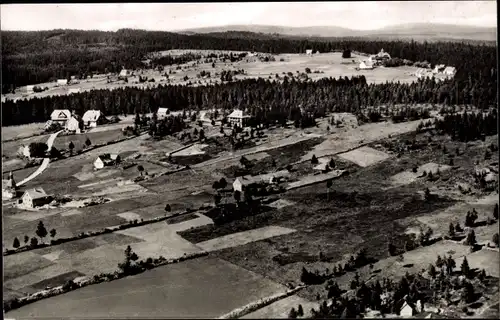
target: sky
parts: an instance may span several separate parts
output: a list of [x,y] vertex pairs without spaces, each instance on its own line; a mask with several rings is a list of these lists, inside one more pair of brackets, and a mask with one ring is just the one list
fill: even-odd
[[195,28],[242,24],[285,26],[292,27],[321,26],[335,26],[360,30],[368,30],[377,29],[392,25],[411,23],[437,23],[467,25],[486,27],[496,27],[497,21],[496,1],[393,1],[365,2],[279,2],[171,3],[53,4],[5,4],[0,6],[1,30],[36,30],[69,29],[116,31],[121,28],[129,28],[164,31],[171,31]]

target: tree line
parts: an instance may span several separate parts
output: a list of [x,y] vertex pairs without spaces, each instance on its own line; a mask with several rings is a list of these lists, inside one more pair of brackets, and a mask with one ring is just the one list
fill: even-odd
[[306,49],[323,52],[347,49],[372,54],[379,52],[382,48],[392,56],[416,62],[426,61],[433,65],[438,64],[452,65],[458,68],[456,80],[467,82],[472,78],[481,88],[480,80],[495,82],[491,89],[496,90],[496,47],[478,44],[451,42],[421,43],[413,41],[371,41],[355,38],[334,38],[309,40],[271,37],[260,35],[242,37],[238,34],[229,33],[224,36],[210,35],[185,35],[177,33],[122,29],[115,32],[69,30],[35,31],[30,32],[8,31],[2,33],[2,92],[8,92],[19,86],[44,82],[59,78],[66,78],[70,74],[118,72],[123,66],[130,69],[135,69],[143,66],[142,60],[150,52],[174,49],[204,49],[264,52],[273,54],[286,53],[304,53]]
[[227,115],[235,108],[245,109],[255,118],[254,125],[281,122],[288,119],[300,123],[300,117],[323,117],[329,112],[345,112],[358,113],[369,107],[384,104],[390,106],[401,104],[407,105],[423,103],[452,105],[459,104],[469,104],[473,102],[480,107],[485,109],[496,105],[497,98],[496,92],[473,83],[460,89],[460,84],[452,80],[437,83],[428,79],[408,84],[395,83],[367,84],[365,76],[355,77],[324,78],[317,81],[303,81],[285,76],[282,81],[258,78],[219,84],[193,87],[160,84],[157,88],[142,89],[127,87],[114,90],[94,90],[70,95],[35,98],[28,100],[6,101],[2,106],[3,126],[15,125],[47,121],[53,109],[67,109],[74,110],[76,114],[81,115],[87,110],[96,109],[109,116],[153,112],[160,107],[167,107],[172,111],[189,109],[196,110],[217,108],[223,110],[223,115]]

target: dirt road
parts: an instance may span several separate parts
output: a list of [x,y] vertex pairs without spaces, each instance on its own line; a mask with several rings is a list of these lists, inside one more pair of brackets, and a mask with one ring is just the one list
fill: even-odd
[[[47,167],[50,161],[50,158],[44,158],[42,163],[38,169],[33,173],[29,176],[17,184],[17,186],[20,186],[33,179],[43,172]],[[48,150],[50,150],[51,149],[57,135],[63,131],[64,130],[62,130],[55,133],[51,134],[47,141]]]

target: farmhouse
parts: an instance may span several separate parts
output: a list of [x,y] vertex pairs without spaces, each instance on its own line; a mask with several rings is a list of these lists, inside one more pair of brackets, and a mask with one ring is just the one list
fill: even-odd
[[41,188],[36,188],[25,191],[18,203],[24,206],[32,208],[39,206],[42,206],[51,202],[52,201],[52,197],[46,194],[46,192]]
[[169,113],[169,109],[167,108],[158,108],[157,112],[157,116],[158,120],[165,119]]
[[101,169],[107,166],[112,166],[120,163],[121,160],[119,155],[115,154],[103,154],[98,156],[96,160],[94,161],[94,165],[95,169]]
[[235,124],[240,127],[244,127],[249,122],[247,121],[251,118],[249,115],[245,115],[243,111],[244,110],[234,110],[228,117],[228,118],[230,124],[235,125]]
[[419,299],[416,304],[414,304],[405,300],[400,310],[400,316],[404,318],[410,318],[423,311],[422,308],[421,302]]
[[237,177],[233,183],[233,190],[236,191],[244,192],[245,188],[252,185],[261,184],[272,184],[277,183],[289,176],[289,173],[286,169],[281,171],[255,176],[245,176]]
[[51,115],[51,121],[54,122],[58,123],[62,126],[65,127],[66,123],[71,117],[72,116],[70,110],[66,109],[57,109],[53,111]]
[[313,54],[313,50],[311,49],[307,49],[306,51],[306,55],[312,55]]
[[30,85],[26,86],[26,93],[30,94],[34,92],[34,85]]
[[362,61],[361,61],[359,65],[359,69],[362,70],[370,70],[374,68],[372,64],[368,62]]
[[84,125],[84,126],[91,127],[97,127],[97,125],[107,124],[107,120],[104,116],[100,110],[89,110],[84,113],[84,114],[82,118]]
[[64,85],[68,85],[69,83],[68,79],[58,79],[56,83],[56,86]]
[[127,77],[132,75],[132,71],[127,69],[122,69],[119,74],[119,77]]

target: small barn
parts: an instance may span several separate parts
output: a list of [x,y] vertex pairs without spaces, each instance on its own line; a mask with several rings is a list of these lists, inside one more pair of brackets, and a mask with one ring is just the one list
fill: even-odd
[[68,85],[69,83],[68,79],[58,79],[56,83],[56,86],[59,86]]
[[34,85],[30,85],[26,86],[26,93],[30,94],[34,92]]
[[30,189],[24,192],[24,193],[19,201],[19,204],[21,204],[26,207],[33,208],[47,204],[48,204],[52,201],[52,197],[47,194],[42,188],[33,188],[35,189]]
[[13,175],[12,170],[9,174],[9,175],[8,179],[4,180],[2,180],[2,199],[11,199],[15,197],[17,193],[17,186],[13,177]]
[[408,318],[413,317],[418,314],[422,312],[423,310],[420,299],[416,303],[416,304],[409,302],[405,300],[402,305],[400,309],[400,316],[404,318]]
[[250,116],[245,114],[243,110],[235,110],[228,116],[228,120],[230,124],[235,125],[235,124],[240,127],[243,127],[247,125],[248,121],[251,117]]
[[311,49],[307,49],[306,51],[306,55],[312,55],[313,54],[313,50]]
[[160,120],[165,119],[168,115],[170,113],[168,108],[158,108],[157,112],[157,116],[158,120]]
[[55,109],[51,114],[51,121],[59,123],[61,126],[65,127],[67,121],[71,118],[72,114],[71,114],[70,110],[66,109]]
[[94,168],[97,169],[101,169],[105,167],[116,165],[120,163],[121,159],[119,155],[115,154],[103,154],[98,156],[96,160],[94,162]]
[[99,125],[106,124],[108,121],[100,110],[89,110],[84,113],[82,120],[84,124],[84,126],[89,127],[97,127],[97,125]]

